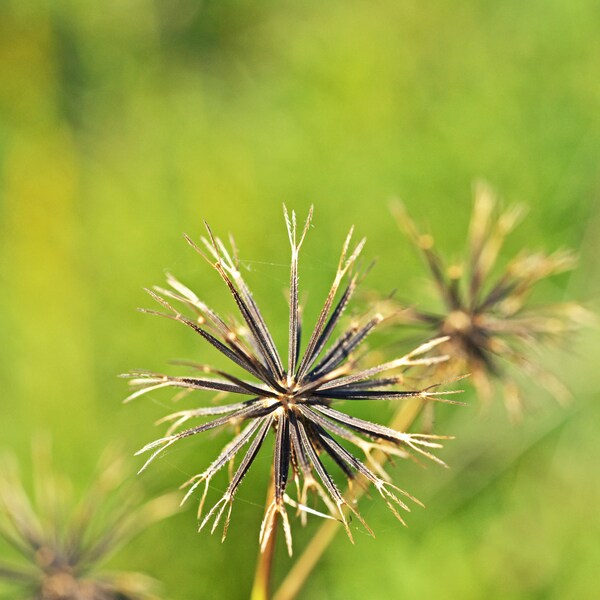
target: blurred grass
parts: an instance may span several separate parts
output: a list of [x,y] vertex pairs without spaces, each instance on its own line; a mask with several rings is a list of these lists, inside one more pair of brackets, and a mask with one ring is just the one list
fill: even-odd
[[[600,126],[600,10],[594,1],[419,3],[413,1],[276,3],[267,1],[113,0],[99,4],[73,0],[5,0],[0,5],[0,299],[2,446],[26,458],[33,433],[51,431],[61,463],[82,487],[100,452],[112,439],[123,440],[131,453],[158,433],[150,423],[167,412],[165,395],[122,408],[125,387],[114,375],[134,367],[162,369],[166,360],[179,356],[203,360],[210,354],[187,332],[135,312],[134,306],[149,305],[140,288],[162,280],[164,268],[174,272],[213,304],[226,296],[212,272],[185,246],[180,233],[200,234],[204,217],[219,232],[234,231],[258,299],[272,299],[264,308],[280,340],[284,339],[287,247],[280,206],[282,200],[302,213],[315,202],[315,227],[304,250],[302,284],[310,288],[308,315],[314,314],[333,268],[341,240],[352,223],[369,239],[366,255],[380,259],[367,284],[383,293],[399,288],[403,297],[418,297],[420,266],[388,214],[387,201],[398,194],[420,222],[428,222],[451,254],[460,249],[468,217],[471,181],[483,175],[508,199],[528,201],[532,211],[506,248],[574,246],[585,254],[581,272],[571,281],[569,293],[589,299],[597,293],[598,213]],[[397,481],[428,502],[429,508],[411,517],[409,530],[400,529],[376,502],[365,508],[379,539],[338,540],[306,593],[309,598],[417,597],[508,598],[589,598],[597,596],[594,565],[598,563],[598,506],[597,375],[590,367],[599,357],[596,336],[589,336],[576,359],[559,364],[576,393],[576,405],[561,412],[537,389],[527,391],[542,406],[522,429],[512,430],[501,411],[478,417],[476,409],[454,410],[444,418],[443,429],[460,435],[444,455],[456,468],[448,474],[398,465]],[[114,560],[117,565],[146,570],[164,581],[168,598],[245,598],[250,587],[268,456],[245,484],[226,544],[194,530],[193,509],[151,531]],[[207,463],[224,437],[189,442],[143,475],[150,493],[174,486]],[[547,294],[560,295],[569,281],[562,279]],[[544,436],[535,429],[547,422],[554,424]]]

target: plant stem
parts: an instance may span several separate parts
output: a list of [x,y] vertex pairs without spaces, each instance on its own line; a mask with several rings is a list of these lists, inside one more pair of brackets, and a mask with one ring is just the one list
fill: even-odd
[[[285,577],[275,594],[272,600],[294,600],[300,591],[318,562],[333,540],[341,527],[340,521],[327,520],[322,524],[305,549]],[[398,410],[390,423],[390,427],[403,431],[407,430],[418,417],[426,402],[419,398],[412,398]],[[372,457],[380,464],[384,464],[388,456],[383,452],[379,452]],[[359,488],[354,491],[353,497],[357,500],[363,495],[365,490]],[[264,597],[253,596],[252,600],[257,600]],[[350,495],[346,491],[346,498]]]
[[[274,517],[272,530],[264,550],[259,549],[255,574],[250,600],[270,600],[271,596],[271,585],[273,562],[276,542],[278,519],[277,512]],[[265,515],[274,497],[274,474],[272,472],[265,505]]]

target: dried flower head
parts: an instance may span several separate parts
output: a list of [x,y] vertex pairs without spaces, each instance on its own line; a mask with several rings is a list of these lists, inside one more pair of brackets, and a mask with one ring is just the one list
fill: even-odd
[[[396,388],[403,382],[402,372],[411,366],[439,364],[446,356],[425,357],[428,351],[443,342],[445,338],[431,340],[404,356],[377,366],[358,368],[355,351],[376,326],[384,320],[381,314],[370,315],[333,338],[336,327],[358,284],[359,274],[352,270],[364,244],[364,239],[351,249],[352,229],[345,241],[331,288],[303,352],[301,348],[302,321],[298,298],[298,257],[311,221],[312,209],[298,238],[295,212],[290,215],[284,209],[291,250],[289,332],[288,357],[285,367],[264,319],[239,269],[237,251],[231,239],[232,252],[207,228],[209,238],[203,238],[203,249],[188,241],[218,273],[227,286],[241,314],[242,322],[226,321],[175,278],[168,276],[169,289],[156,288],[148,293],[169,312],[157,313],[185,324],[252,378],[244,379],[205,365],[195,365],[203,377],[176,377],[145,372],[130,373],[131,383],[137,389],[129,399],[160,388],[179,388],[184,391],[204,390],[224,392],[248,398],[230,404],[216,405],[177,412],[162,419],[173,423],[166,436],[147,445],[140,452],[154,451],[142,469],[163,451],[180,440],[225,425],[237,426],[238,432],[208,468],[187,482],[190,488],[184,500],[204,483],[198,514],[199,520],[212,477],[248,446],[236,469],[232,467],[229,485],[221,498],[202,519],[200,529],[212,520],[213,533],[225,513],[223,539],[227,530],[233,501],[241,483],[270,432],[274,431],[273,472],[273,497],[262,524],[259,539],[264,550],[278,515],[282,520],[288,550],[291,554],[291,532],[285,504],[296,508],[304,522],[306,512],[341,519],[351,539],[345,509],[362,521],[353,505],[347,502],[322,461],[322,455],[328,455],[349,481],[358,475],[373,484],[396,516],[401,520],[397,507],[408,510],[408,506],[397,495],[410,496],[395,486],[371,455],[376,448],[392,456],[406,457],[416,453],[441,463],[429,450],[440,447],[441,436],[404,433],[345,414],[332,407],[336,401],[391,400],[418,397],[448,401],[432,388],[407,391]],[[328,515],[308,507],[308,491],[316,492],[329,511]],[[350,442],[364,452],[368,466],[349,452],[339,440]],[[298,498],[293,500],[287,492],[290,467],[297,487]],[[205,423],[180,431],[180,427],[190,419],[213,417]],[[169,300],[177,301],[193,313],[195,318],[187,318]]]
[[114,552],[151,524],[175,512],[176,506],[173,496],[165,496],[141,505],[140,490],[136,484],[121,485],[127,474],[122,461],[109,454],[101,460],[98,471],[89,489],[77,501],[69,481],[56,474],[51,467],[47,445],[34,452],[33,496],[27,494],[14,457],[6,457],[0,473],[0,537],[20,555],[21,561],[0,562],[0,581],[5,581],[13,591],[20,590],[18,597],[31,600],[159,600],[155,592],[158,582],[138,573],[102,573],[98,568]]
[[479,396],[486,401],[492,396],[492,380],[500,380],[504,388],[505,405],[514,418],[520,414],[522,404],[517,385],[510,372],[511,365],[523,371],[547,389],[560,401],[568,399],[569,393],[565,386],[533,358],[545,342],[556,342],[577,328],[586,317],[586,311],[576,303],[528,305],[527,301],[535,285],[541,280],[572,269],[577,262],[573,251],[559,250],[552,253],[522,251],[496,274],[497,260],[506,237],[520,221],[525,212],[523,206],[517,204],[501,212],[496,196],[486,184],[480,182],[476,187],[466,255],[463,263],[446,267],[441,257],[434,249],[434,241],[431,235],[421,234],[400,203],[393,203],[392,208],[400,225],[414,242],[424,257],[443,306],[442,312],[435,313],[409,308],[402,313],[402,321],[424,325],[435,334],[449,336],[448,342],[440,346],[440,351],[447,352],[454,360],[448,363],[453,372],[469,371]]

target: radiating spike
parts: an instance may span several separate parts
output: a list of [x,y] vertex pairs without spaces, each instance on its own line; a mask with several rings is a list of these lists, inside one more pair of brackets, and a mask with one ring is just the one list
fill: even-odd
[[336,388],[365,380],[378,374],[387,371],[403,367],[422,365],[431,365],[447,361],[449,357],[447,355],[435,356],[427,358],[414,358],[426,353],[437,346],[448,341],[450,339],[447,335],[429,341],[402,357],[375,367],[350,375],[336,379],[321,386],[319,390],[324,390]]

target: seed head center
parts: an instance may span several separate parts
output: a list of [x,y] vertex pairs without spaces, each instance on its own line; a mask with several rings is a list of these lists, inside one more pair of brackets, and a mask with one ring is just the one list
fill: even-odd
[[465,332],[471,329],[473,324],[470,316],[465,312],[461,310],[457,310],[451,312],[447,317],[444,324],[444,329],[448,330],[448,332]]
[[297,386],[293,386],[293,388],[289,388],[286,392],[279,395],[278,399],[284,409],[287,410],[291,408],[295,405],[302,402],[302,395],[298,395],[298,390]]

